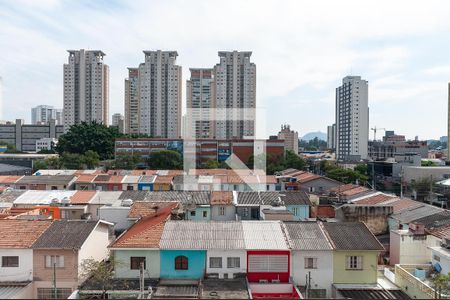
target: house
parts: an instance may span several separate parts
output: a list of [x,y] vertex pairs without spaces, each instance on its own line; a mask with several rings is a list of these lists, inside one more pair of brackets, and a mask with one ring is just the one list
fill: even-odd
[[27,190],[68,190],[73,188],[75,182],[77,177],[73,175],[41,175],[37,176],[24,176],[15,183],[16,189]]
[[93,174],[79,174],[74,184],[76,190],[95,190],[96,188],[95,183],[93,182],[97,175]]
[[306,192],[302,191],[286,191],[279,194],[281,201],[284,205],[286,209],[292,212],[294,220],[307,220],[310,216],[310,208],[312,205]]
[[138,190],[143,190],[152,191],[154,190],[153,185],[156,178],[156,176],[154,175],[144,175],[142,176],[141,176],[138,182]]
[[134,190],[138,190],[138,184],[141,177],[141,176],[126,175],[123,177],[122,184],[122,188],[121,190],[125,191]]
[[224,191],[214,191],[210,193],[211,200],[210,198],[211,216],[211,220],[222,221],[227,221],[236,220],[236,208],[234,205],[234,199],[237,195],[236,192]]
[[200,279],[207,275],[210,277],[227,278],[233,278],[245,273],[246,267],[246,254],[242,226],[241,222],[231,221],[169,221],[165,225],[160,244],[161,254],[161,279]]
[[153,190],[156,191],[170,191],[172,188],[172,181],[174,176],[166,175],[158,175],[155,180],[153,184]]
[[1,258],[0,273],[0,282],[2,285],[6,282],[31,282],[33,279],[33,251],[31,247],[36,240],[46,231],[51,224],[51,221],[43,220],[15,220],[0,219],[0,254]]
[[[100,208],[106,206],[112,207],[116,207],[121,206],[122,202],[119,198],[123,193],[119,191],[99,191],[90,199],[88,206],[88,212],[92,217],[93,220],[97,220],[103,216],[104,219],[105,215],[101,216],[100,213]],[[127,214],[124,214],[125,218]]]
[[390,257],[389,263],[390,265],[401,264],[422,264],[430,261],[431,253],[429,246],[428,236],[425,232],[423,224],[417,224],[411,223],[408,229],[391,230],[390,237],[389,251]]
[[[133,203],[134,210],[130,211],[132,217],[140,217],[139,221],[137,222],[118,237],[108,248],[114,253],[115,273],[115,277],[122,279],[134,279],[139,278],[141,263],[143,263],[145,278],[160,278],[160,255],[159,244],[163,231],[165,222],[170,218],[171,210],[177,206],[177,203],[170,203],[156,212],[153,207],[152,212],[150,212],[139,204],[135,206],[139,202]],[[138,206],[143,209],[138,210]]]
[[68,220],[55,220],[48,228],[32,245],[33,253],[34,298],[43,299],[48,299],[53,297],[54,287],[53,281],[55,275],[57,279],[57,292],[58,298],[67,298],[85,279],[86,271],[83,266],[86,261],[92,259],[98,261],[108,258],[109,230],[109,226],[113,224],[102,221]]
[[253,299],[262,298],[285,298],[300,299],[300,293],[294,284],[290,280],[291,272],[290,265],[290,253],[285,234],[279,221],[242,221],[244,236],[245,248],[247,252],[247,279],[249,283],[249,291]]
[[57,206],[70,204],[70,200],[77,191],[71,190],[27,190],[27,191],[15,199],[13,203],[15,207],[28,208],[37,206],[41,205],[48,206],[53,205]]
[[0,188],[15,188],[15,186],[16,182],[22,178],[24,176],[12,176],[8,175],[10,176],[0,176]]
[[[338,222],[336,223],[323,223],[324,228],[328,238],[332,245],[334,250],[333,257],[333,284],[346,284],[350,285],[365,284],[377,284],[377,268],[379,255],[384,249],[383,247],[363,222]],[[335,296],[333,290],[332,297]]]
[[333,283],[333,248],[328,240],[321,222],[284,222],[283,225],[291,251],[291,275],[296,285],[301,286],[305,289],[308,284],[310,285],[306,298],[331,298],[331,287]]
[[217,191],[221,190],[221,183],[220,179],[214,176],[210,175],[178,175],[173,178],[173,189],[179,191]]
[[261,192],[238,192],[237,194],[236,209],[236,213],[239,220],[259,220],[260,218]]

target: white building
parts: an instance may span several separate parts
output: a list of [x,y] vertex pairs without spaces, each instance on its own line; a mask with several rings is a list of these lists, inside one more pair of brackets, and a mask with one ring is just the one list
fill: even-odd
[[109,113],[108,114],[109,100],[109,67],[102,62],[105,55],[101,50],[82,50],[68,50],[69,54],[68,63],[64,65],[64,126],[66,131],[72,125],[87,122],[97,121],[108,125]]
[[190,68],[191,78],[186,82],[187,100],[187,106],[186,121],[188,128],[185,128],[185,137],[206,138],[214,138],[215,134],[215,116],[213,108],[215,107],[215,86],[213,69],[204,68]]
[[55,121],[56,125],[61,125],[63,124],[62,117],[62,109],[56,109],[52,106],[44,105],[40,105],[31,109],[31,114],[32,124],[35,125],[48,124],[53,118]]
[[[176,65],[176,58],[179,54],[175,51],[144,51],[145,57],[145,62],[140,64],[138,73],[139,91],[139,133],[162,138],[181,138],[181,99],[182,87],[181,83],[182,75],[182,70],[181,66]],[[131,113],[126,116],[130,118]]]
[[36,140],[36,152],[38,152],[44,150],[50,150],[54,149],[57,145],[58,141],[58,139],[54,138],[42,138],[38,140]]
[[330,149],[335,149],[336,147],[336,124],[332,124],[327,127],[327,148]]
[[295,152],[293,153],[298,154],[298,143],[299,141],[298,136],[298,132],[290,129],[290,125],[281,125],[281,130],[278,134],[278,139],[281,139],[285,141],[285,150],[289,150]]
[[333,283],[333,249],[320,223],[312,222],[284,222],[283,224],[291,250],[291,275],[296,285],[305,286],[309,283],[311,284],[309,291],[310,298],[327,298],[331,297],[331,287]]
[[343,78],[343,84],[336,89],[336,156],[338,161],[349,160],[355,160],[366,159],[368,155],[369,116],[368,99],[368,81],[362,80],[360,76],[347,76]]
[[256,87],[256,67],[254,63],[250,62],[251,52],[245,51],[220,51],[218,54],[220,58],[220,62],[214,67],[215,79],[216,105],[216,138],[221,139],[251,137],[255,137],[255,129]]

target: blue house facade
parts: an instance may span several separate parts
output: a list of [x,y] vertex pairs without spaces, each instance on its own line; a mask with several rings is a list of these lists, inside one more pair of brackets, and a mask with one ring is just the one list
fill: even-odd
[[138,190],[151,191],[155,190],[153,184],[156,178],[157,177],[153,175],[151,176],[142,176],[139,181],[138,184]]
[[304,220],[310,217],[310,209],[309,205],[286,205],[287,210],[291,211],[292,212],[294,216],[294,220],[297,221]]
[[188,210],[186,213],[185,219],[195,221],[206,221],[211,220],[211,210],[210,206],[202,205],[203,206],[198,206],[193,210]]
[[160,255],[160,279],[200,279],[204,277],[206,266],[206,250],[161,250]]

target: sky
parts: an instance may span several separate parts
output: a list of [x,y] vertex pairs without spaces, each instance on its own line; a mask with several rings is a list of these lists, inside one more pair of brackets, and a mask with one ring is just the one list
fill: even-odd
[[[31,122],[31,107],[42,104],[63,108],[63,64],[67,62],[69,49],[99,49],[106,53],[105,62],[110,68],[110,114],[124,111],[124,80],[127,76],[127,67],[137,67],[144,59],[143,50],[178,50],[177,63],[183,67],[183,102],[185,102],[185,83],[191,67],[212,67],[219,61],[217,52],[235,50],[252,51],[251,59],[257,67],[257,106],[261,109],[267,134],[276,134],[282,124],[288,124],[302,136],[311,131],[326,131],[327,125],[334,123],[335,89],[346,75],[358,75],[369,82],[370,127],[387,128],[410,138],[435,139],[447,134],[447,86],[450,81],[450,1],[381,0],[371,1],[324,1],[204,0],[119,1],[115,0],[88,1],[34,0],[0,0],[0,76],[3,82],[3,98],[0,119],[12,120],[19,118]],[[384,133],[379,129],[378,138]]]

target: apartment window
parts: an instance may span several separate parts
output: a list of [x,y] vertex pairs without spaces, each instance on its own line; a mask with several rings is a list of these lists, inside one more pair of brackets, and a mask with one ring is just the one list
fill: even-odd
[[227,260],[227,267],[230,268],[240,268],[240,258],[238,257],[228,257]]
[[45,258],[45,267],[48,268],[53,268],[54,266],[57,268],[64,268],[64,256],[58,255],[46,255]]
[[362,256],[347,256],[346,261],[346,269],[349,270],[361,270],[363,269],[362,262]]
[[195,215],[196,217],[196,211],[192,211],[191,210],[190,215],[194,217]]
[[2,267],[19,267],[19,257],[17,256],[2,256]]
[[144,265],[144,269],[146,269],[146,258],[144,257],[130,257],[130,269],[133,270],[139,270],[142,262]]
[[307,257],[304,260],[305,265],[305,269],[317,269],[317,258]]
[[222,268],[222,258],[220,257],[210,257],[210,268]]
[[188,258],[185,256],[177,256],[175,259],[175,270],[188,270]]
[[207,211],[203,211],[203,218],[207,218]]
[[221,216],[225,215],[225,207],[224,206],[220,206],[219,209],[219,215],[221,215]]

